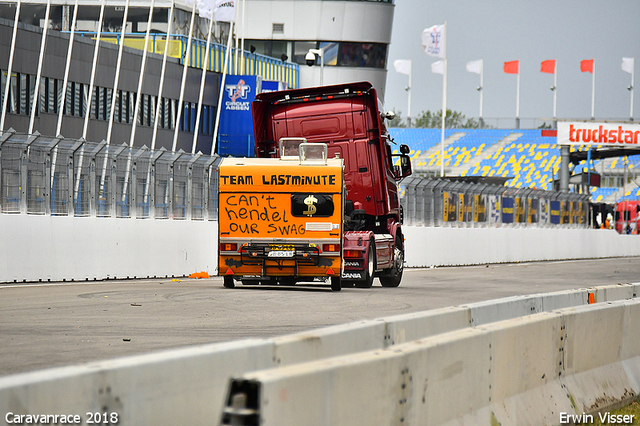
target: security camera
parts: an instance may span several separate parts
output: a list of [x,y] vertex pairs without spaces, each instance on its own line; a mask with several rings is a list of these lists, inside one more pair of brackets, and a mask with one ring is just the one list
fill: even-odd
[[314,66],[316,61],[316,57],[314,53],[310,51],[306,54],[305,58],[306,64],[309,66]]

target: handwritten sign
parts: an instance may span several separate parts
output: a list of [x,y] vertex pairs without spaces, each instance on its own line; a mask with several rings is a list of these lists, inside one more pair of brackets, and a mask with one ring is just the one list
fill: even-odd
[[[299,237],[307,233],[308,223],[313,223],[313,216],[303,215],[297,217],[292,214],[291,209],[292,205],[291,194],[282,193],[264,194],[222,193],[220,197],[219,212],[219,223],[221,235],[227,237],[265,237],[269,238],[294,237]],[[330,217],[324,216],[318,218],[324,222],[330,221],[337,224],[341,219],[337,208]],[[314,237],[329,236],[330,229],[326,231],[312,231]],[[332,194],[332,202],[338,206],[341,201],[340,194]]]

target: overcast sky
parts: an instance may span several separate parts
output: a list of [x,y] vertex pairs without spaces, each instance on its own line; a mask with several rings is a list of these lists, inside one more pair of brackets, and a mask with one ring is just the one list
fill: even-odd
[[[540,72],[541,61],[556,58],[558,78],[557,117],[590,119],[592,74],[580,72],[580,60],[595,59],[595,119],[630,119],[630,93],[627,89],[631,81],[631,75],[621,70],[622,57],[635,57],[635,86],[640,89],[640,0],[395,0],[395,10],[384,107],[401,111],[404,119],[407,112],[407,76],[394,72],[393,63],[395,59],[413,59],[411,116],[415,117],[424,110],[439,111],[442,105],[442,75],[431,73],[430,64],[438,60],[423,53],[421,49],[422,29],[447,22],[447,52],[448,62],[447,107],[470,117],[478,117],[480,76],[466,71],[466,62],[484,58],[484,98],[483,115],[485,119],[499,117],[514,118],[516,111],[516,75],[503,73],[503,63],[520,59],[520,117],[525,128],[525,118],[551,118],[553,111],[553,75]],[[640,90],[634,90],[634,120],[640,122]],[[500,127],[511,127],[512,121],[500,122]]]

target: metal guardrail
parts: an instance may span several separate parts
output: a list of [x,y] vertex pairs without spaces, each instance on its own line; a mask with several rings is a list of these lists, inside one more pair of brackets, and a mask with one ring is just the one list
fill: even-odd
[[[126,144],[110,145],[79,140],[18,133],[11,129],[0,134],[0,213],[63,216],[193,220],[217,220],[218,210],[216,167],[221,157],[198,154],[192,155],[182,151],[170,152],[163,148],[153,151],[146,147],[132,148]],[[409,177],[402,182],[404,194],[401,200],[406,225],[465,227],[561,227],[588,228],[589,196],[585,195],[455,181]]]
[[132,218],[204,220],[217,220],[217,176],[214,169],[221,158],[200,153],[193,155],[182,152],[170,152],[163,148],[153,151],[145,146],[141,148],[130,148],[126,143],[117,146],[72,139],[45,137],[36,132],[32,135],[20,134],[11,129],[0,134],[0,213],[33,214],[59,216],[81,216]]
[[[265,80],[274,80],[286,82],[289,88],[299,88],[300,69],[298,64],[247,51],[231,48],[231,59],[228,64],[227,73],[236,75],[235,68],[242,74],[261,76]],[[206,40],[193,39],[188,65],[197,68],[205,68],[210,71],[222,73],[224,68],[224,59],[227,46],[215,43],[210,44],[209,64],[204,64],[206,49]],[[180,59],[180,64],[184,64],[187,49],[188,37],[183,35],[169,34],[168,56]],[[152,53],[163,53],[166,45],[166,34],[151,33],[148,51]],[[144,33],[126,33],[124,39],[125,46],[144,50]],[[121,34],[101,32],[101,41],[119,45]],[[92,38],[98,36],[96,32],[79,31],[75,34]],[[241,64],[244,64],[244,70],[241,70]],[[234,59],[238,61],[235,65]]]
[[589,206],[589,196],[584,194],[547,191],[528,188],[512,188],[503,186],[438,179],[429,179],[417,177],[410,177],[403,180],[404,194],[401,200],[404,216],[404,223],[408,225],[464,227],[555,227],[588,228]]

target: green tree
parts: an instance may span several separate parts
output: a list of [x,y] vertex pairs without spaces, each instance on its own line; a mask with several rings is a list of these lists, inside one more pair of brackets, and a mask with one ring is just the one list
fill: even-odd
[[[468,129],[476,129],[481,128],[480,121],[473,118],[467,119],[465,115],[460,112],[447,109],[447,114],[445,118],[445,128]],[[428,110],[420,113],[413,123],[415,128],[440,128],[442,121],[442,110],[434,113]]]

